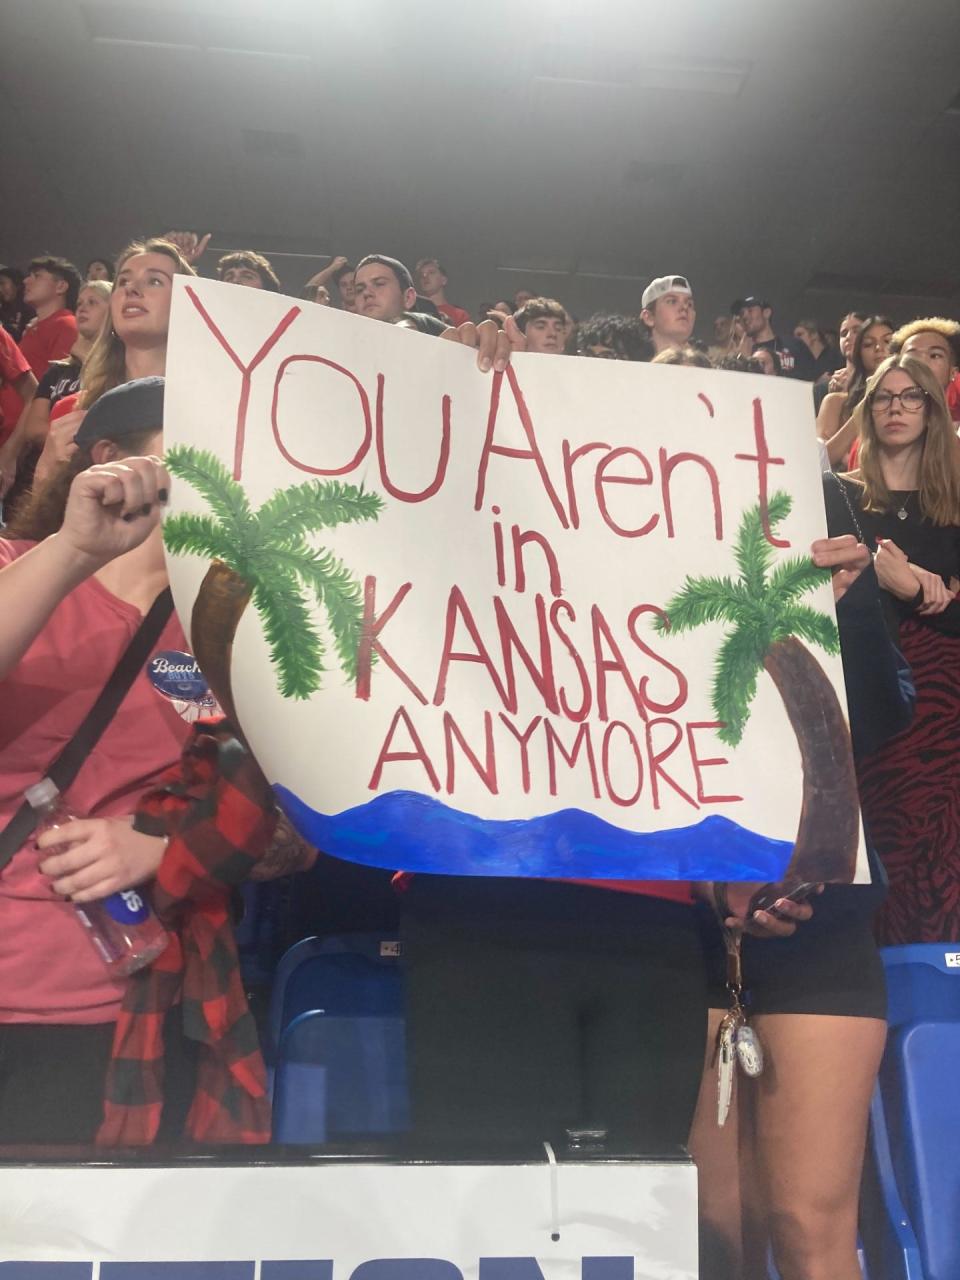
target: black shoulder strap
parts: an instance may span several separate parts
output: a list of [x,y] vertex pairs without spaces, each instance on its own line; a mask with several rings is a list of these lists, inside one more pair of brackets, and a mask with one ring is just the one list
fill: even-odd
[[[171,614],[173,605],[169,586],[159,594],[123,654],[108,681],[77,731],[45,772],[62,794],[69,787],[115,714],[160,636]],[[36,813],[26,801],[0,833],[0,871],[7,864],[29,836],[36,823]]]

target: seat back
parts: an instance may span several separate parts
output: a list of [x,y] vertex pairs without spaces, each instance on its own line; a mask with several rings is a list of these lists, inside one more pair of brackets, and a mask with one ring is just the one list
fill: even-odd
[[960,944],[939,944],[921,944],[884,948],[881,952],[885,968],[888,992],[888,1024],[892,1030],[913,1022],[960,1022]]
[[916,1231],[927,1280],[956,1280],[960,1275],[960,1089],[956,1086],[960,1067],[960,1022],[913,1022],[894,1035],[891,1051],[901,1092],[894,1140],[897,1167],[911,1220]]
[[403,1016],[403,995],[400,944],[395,938],[385,938],[377,934],[352,934],[302,940],[289,949],[277,967],[270,1003],[268,1057],[275,1062],[285,1029],[301,1014],[319,1009],[329,1016]]
[[274,1141],[301,1144],[320,1143],[337,1136],[396,1133],[410,1128],[404,1021],[399,1015],[337,1016],[314,1010],[301,1014],[286,1028],[281,1039],[274,1089]]
[[873,1149],[888,1143],[890,1165],[897,1188],[888,1190],[891,1204],[899,1193],[917,1244],[925,1280],[946,1280],[960,1275],[960,1093],[954,1084],[960,1057],[960,944],[920,944],[884,949],[882,953],[887,976],[890,1032],[873,1107]]

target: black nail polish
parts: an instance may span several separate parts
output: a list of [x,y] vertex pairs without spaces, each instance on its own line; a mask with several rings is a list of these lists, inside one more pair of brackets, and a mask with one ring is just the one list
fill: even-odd
[[158,501],[163,504],[167,502],[168,498],[168,490],[165,488],[160,488],[158,491]]

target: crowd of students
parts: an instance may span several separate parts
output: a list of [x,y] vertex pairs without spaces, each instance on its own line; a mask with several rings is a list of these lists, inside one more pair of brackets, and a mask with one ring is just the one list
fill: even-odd
[[[814,562],[833,571],[853,736],[874,884],[828,887],[808,900],[757,906],[753,886],[581,885],[416,876],[399,905],[407,950],[411,1073],[418,1130],[539,1135],[589,1119],[647,1143],[689,1142],[700,1166],[706,1277],[759,1274],[768,1238],[784,1279],[854,1278],[857,1200],[869,1100],[885,1039],[885,993],[875,942],[960,941],[960,777],[952,744],[960,708],[954,664],[960,652],[960,448],[960,323],[934,316],[896,326],[884,317],[848,311],[834,336],[807,319],[782,339],[767,301],[747,294],[713,324],[711,344],[697,341],[694,290],[683,275],[659,276],[644,289],[637,314],[577,319],[557,300],[525,294],[483,304],[474,318],[447,299],[448,275],[436,258],[405,264],[376,253],[353,264],[335,257],[302,290],[311,301],[476,347],[478,369],[502,368],[515,352],[694,365],[807,380],[823,459],[828,535],[811,549]],[[230,891],[239,880],[307,869],[316,859],[275,812],[266,783],[227,726],[191,728],[141,674],[82,769],[69,794],[83,821],[19,847],[0,870],[0,1141],[142,1142],[184,1134],[197,1141],[265,1141],[269,1130],[264,1074],[230,936]],[[173,276],[194,273],[210,238],[174,231],[89,264],[86,273],[51,255],[0,273],[0,484],[7,526],[0,541],[0,677],[6,714],[0,749],[0,823],[5,824],[96,699],[165,581],[158,522],[169,481],[161,463],[162,387]],[[108,981],[73,920],[71,903],[148,882],[174,941],[162,960],[121,983]],[[739,1092],[745,1115],[718,1130],[712,1044],[726,1006],[722,957],[738,934],[752,1019],[771,1067]],[[249,250],[221,256],[215,274],[228,284],[281,291],[277,275],[264,255]],[[184,652],[187,641],[171,618],[157,650]],[[64,1062],[72,1063],[69,1095],[55,1080]],[[35,965],[36,943],[58,963]]]

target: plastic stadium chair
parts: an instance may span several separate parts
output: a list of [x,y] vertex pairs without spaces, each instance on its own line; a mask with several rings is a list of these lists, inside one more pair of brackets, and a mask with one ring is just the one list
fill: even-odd
[[271,996],[269,1020],[269,1051],[273,1056],[278,1052],[283,1031],[299,1014],[320,1009],[332,1016],[403,1015],[403,991],[399,941],[376,934],[347,934],[322,938],[314,937],[304,939],[290,948],[277,964]]
[[312,1010],[297,1017],[283,1033],[275,1078],[274,1097],[274,1141],[298,1144],[321,1143],[335,1136],[395,1133],[409,1129],[409,1107],[406,1072],[404,1019],[397,1016],[332,1016]]
[[913,1280],[956,1280],[960,1275],[960,1095],[955,1082],[960,1061],[960,944],[927,944],[888,948],[882,952],[888,980],[890,1036],[871,1110],[871,1152],[885,1207],[887,1233],[895,1235],[899,1248],[899,1274]]
[[305,939],[291,948],[278,965],[271,1000],[269,1036],[274,1066],[274,1141],[293,1143],[319,1143],[334,1135],[394,1133],[409,1128],[402,980],[398,941],[367,934]]

